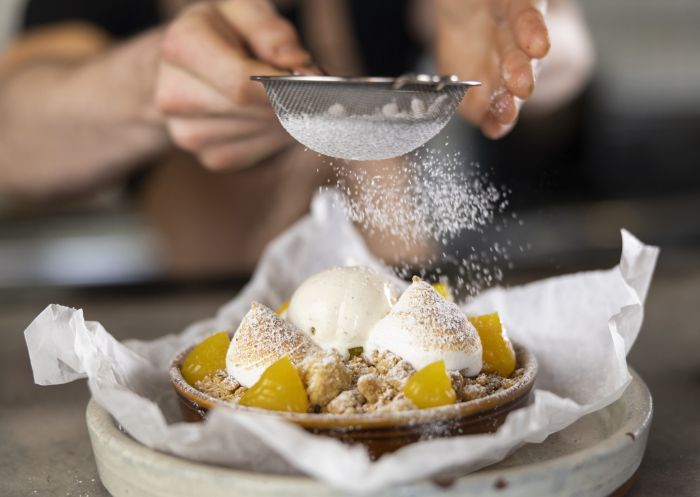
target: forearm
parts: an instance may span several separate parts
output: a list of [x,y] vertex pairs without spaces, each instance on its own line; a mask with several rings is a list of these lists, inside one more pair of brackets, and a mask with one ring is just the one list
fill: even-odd
[[167,136],[153,104],[153,92],[161,34],[153,31],[86,60],[70,61],[54,58],[32,61],[0,74],[0,191],[30,195],[40,195],[81,190],[124,173],[167,146]]

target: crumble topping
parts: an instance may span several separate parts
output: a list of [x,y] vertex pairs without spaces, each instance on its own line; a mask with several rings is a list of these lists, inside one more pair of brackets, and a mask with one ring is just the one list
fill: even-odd
[[326,352],[322,350],[318,350],[305,358],[299,365],[299,371],[306,389],[310,404],[322,407],[326,405],[343,391],[351,387],[352,376],[341,355],[336,351]]
[[215,374],[210,375],[195,383],[196,388],[216,398],[226,401],[238,401],[248,388],[242,386],[237,380],[224,371],[219,370]]
[[363,412],[363,407],[367,400],[362,396],[356,388],[351,390],[347,390],[341,393],[330,402],[326,407],[326,412],[333,414],[359,414]]
[[[337,351],[327,352],[320,350],[308,355],[298,366],[309,398],[309,412],[339,414],[357,414],[377,412],[397,412],[417,408],[402,392],[404,384],[415,371],[411,365],[391,352],[373,352],[369,357],[364,354],[354,355],[345,361]],[[525,370],[518,367],[511,376],[506,378],[494,373],[481,373],[474,377],[468,377],[457,371],[449,372],[458,401],[466,401],[482,398],[513,386]],[[194,384],[196,388],[213,397],[226,401],[237,402],[247,389],[225,371],[219,371]]]

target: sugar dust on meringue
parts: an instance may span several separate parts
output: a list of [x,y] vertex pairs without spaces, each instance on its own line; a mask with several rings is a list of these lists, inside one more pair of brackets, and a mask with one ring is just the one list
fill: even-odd
[[235,378],[245,387],[249,387],[256,383],[267,368],[281,358],[288,356],[295,363],[300,363],[309,353],[319,350],[317,346],[300,330],[292,323],[279,317],[274,311],[265,305],[253,302],[250,309],[243,318],[231,341],[226,357],[226,368],[228,373]]
[[482,345],[477,331],[457,305],[446,300],[429,284],[414,276],[412,284],[406,289],[389,313],[375,324],[369,334],[365,348],[365,352],[380,351],[389,351],[405,359],[417,370],[442,359],[447,370],[460,370],[470,377],[479,373],[482,367]]

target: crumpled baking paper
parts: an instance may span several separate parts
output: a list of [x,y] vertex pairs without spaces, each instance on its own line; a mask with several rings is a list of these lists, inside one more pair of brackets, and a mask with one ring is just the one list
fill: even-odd
[[364,264],[388,272],[368,251],[358,233],[345,216],[339,197],[328,191],[314,198],[311,213],[269,244],[250,283],[211,319],[193,324],[181,333],[150,341],[117,342],[98,322],[85,321],[82,311],[51,304],[26,328],[25,335],[36,384],[60,384],[86,377],[93,396],[132,437],[149,447],[200,461],[268,472],[301,472],[347,492],[364,493],[440,474],[471,471],[498,461],[523,443],[537,443],[589,413],[618,400],[631,379],[625,359],[642,325],[643,306],[659,249],[643,244],[623,230],[621,263],[612,269],[580,273],[551,278],[518,287],[490,289],[464,307],[468,313],[499,312],[512,338],[535,352],[541,366],[530,405],[512,412],[497,433],[430,440],[416,443],[372,463],[363,447],[344,445],[332,439],[309,434],[302,429],[270,417],[217,408],[204,423],[181,423],[176,397],[168,382],[168,364],[177,351],[222,328],[233,330],[254,299],[274,307],[286,299],[307,276],[331,266]]

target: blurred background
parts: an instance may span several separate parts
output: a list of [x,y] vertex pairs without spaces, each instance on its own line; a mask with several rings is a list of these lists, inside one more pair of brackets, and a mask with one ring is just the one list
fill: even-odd
[[575,103],[540,125],[520,125],[505,140],[509,147],[483,141],[480,148],[484,163],[493,165],[512,191],[512,206],[525,220],[524,233],[533,248],[519,263],[574,265],[583,259],[595,264],[597,256],[616,251],[619,245],[619,228],[626,228],[646,242],[660,245],[666,254],[693,257],[685,251],[700,244],[700,224],[696,218],[700,208],[700,66],[700,28],[700,3],[689,0],[665,2],[625,0],[613,2],[590,0],[579,3],[586,16],[596,52],[596,62],[591,83]]
[[[553,271],[615,263],[620,243],[619,228],[627,228],[646,242],[656,244],[682,258],[700,243],[700,163],[700,3],[693,0],[654,1],[650,0],[580,1],[595,48],[595,65],[591,81],[575,101],[553,113],[541,116],[524,115],[516,129],[502,141],[491,142],[471,133],[464,154],[482,164],[497,181],[511,188],[511,208],[524,222],[506,232],[515,245],[529,246],[529,250],[511,253],[516,268],[549,267]],[[92,286],[132,284],[168,280],[170,276],[163,262],[163,245],[158,235],[141,212],[129,185],[112,185],[91,194],[44,203],[18,202],[0,198],[0,286],[6,288],[46,286]],[[20,17],[11,12],[22,7],[22,2],[5,0],[0,7],[0,41],[9,39]],[[219,274],[215,279],[246,276],[242,274]],[[458,124],[448,131],[454,139]]]
[[[631,362],[650,386],[655,399],[655,420],[639,483],[629,495],[697,495],[700,490],[700,417],[700,363],[696,355],[700,344],[700,168],[700,3],[696,0],[586,0],[578,3],[584,14],[594,49],[593,66],[589,82],[569,104],[550,112],[530,113],[527,104],[515,130],[501,141],[489,141],[456,118],[437,140],[444,143],[446,136],[470,160],[478,161],[496,183],[506,185],[511,192],[506,218],[520,220],[477,237],[467,234],[451,248],[508,241],[517,248],[509,252],[514,268],[504,273],[506,285],[576,270],[609,267],[620,261],[620,229],[626,228],[643,241],[663,248],[647,304],[645,327],[631,354]],[[49,302],[84,308],[87,319],[97,319],[117,338],[153,338],[180,330],[193,321],[209,316],[238,291],[249,274],[245,271],[175,271],[170,263],[169,242],[145,211],[141,187],[148,178],[148,168],[145,173],[105,185],[87,194],[41,200],[0,198],[0,336],[5,343],[0,348],[0,494],[9,495],[107,495],[99,483],[83,420],[88,391],[81,383],[45,389],[33,385],[21,331]],[[25,1],[0,0],[0,51],[24,27]],[[385,1],[353,0],[353,4],[376,7],[379,16]],[[50,14],[61,1],[32,0]],[[94,9],[102,2],[74,1]],[[226,251],[216,256],[226,263]]]

